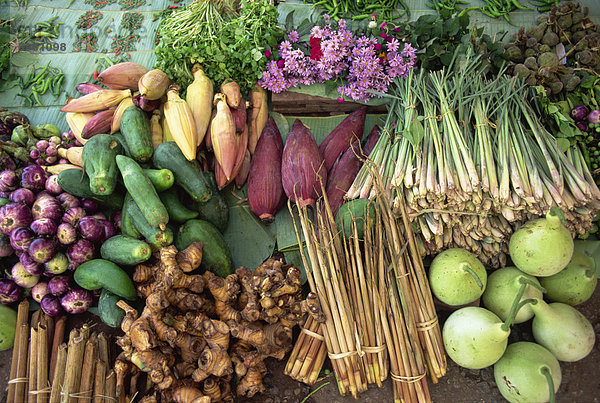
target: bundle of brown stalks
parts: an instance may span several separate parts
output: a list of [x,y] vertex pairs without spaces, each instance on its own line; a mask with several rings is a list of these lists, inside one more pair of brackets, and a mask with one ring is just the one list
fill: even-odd
[[[439,326],[427,278],[414,234],[405,209],[399,220],[392,213],[392,208],[376,169],[372,169],[374,185],[378,191],[373,200],[375,215],[353,218],[349,235],[337,227],[325,196],[316,204],[314,221],[309,219],[309,211],[305,206],[299,209],[299,221],[307,252],[301,251],[311,290],[317,293],[327,320],[320,329],[338,381],[338,387],[342,395],[349,392],[355,397],[366,388],[366,384],[375,383],[379,385],[389,374],[393,380],[395,400],[430,401],[425,374],[429,374],[434,383],[446,373],[446,360]],[[313,333],[312,323],[307,323],[307,336],[301,334],[286,368],[289,374],[296,379],[309,383],[318,373],[317,364],[321,364],[319,352],[322,347]],[[364,235],[359,229],[358,220],[364,220]],[[298,240],[302,242],[300,231],[295,223]],[[309,359],[307,365],[300,364],[302,358]]]

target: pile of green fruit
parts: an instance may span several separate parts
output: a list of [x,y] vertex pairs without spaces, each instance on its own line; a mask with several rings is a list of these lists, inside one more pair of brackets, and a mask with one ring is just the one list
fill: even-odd
[[568,93],[577,88],[583,77],[600,68],[600,28],[588,18],[589,8],[567,0],[557,6],[553,6],[549,14],[539,15],[538,24],[527,29],[521,28],[518,32],[505,47],[505,56],[514,63],[510,68],[509,72],[518,77],[525,79],[530,86],[543,85],[547,94],[558,94],[562,92]]

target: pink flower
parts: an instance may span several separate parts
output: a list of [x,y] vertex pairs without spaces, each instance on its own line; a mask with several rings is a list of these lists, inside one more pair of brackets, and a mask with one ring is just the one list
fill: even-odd
[[283,68],[285,65],[285,64],[284,60],[281,59],[277,61],[277,65],[279,68]]
[[375,45],[375,49],[376,51],[380,51],[382,49],[382,45],[378,43],[376,44]]
[[265,50],[265,52],[264,53],[267,58],[270,58],[272,56],[272,52],[269,50]]
[[383,29],[388,25],[386,24],[388,23],[384,22],[380,25],[380,29],[384,30]]
[[288,35],[288,37],[291,43],[296,43],[300,40],[298,32],[296,30],[292,30]]
[[399,32],[400,31],[400,27],[396,27],[395,29],[394,27],[394,32]]
[[337,100],[339,103],[343,103],[344,102],[344,98],[340,96],[340,97],[337,98]]
[[383,32],[379,34],[379,38],[380,37],[384,39],[388,38],[387,37],[387,34]]

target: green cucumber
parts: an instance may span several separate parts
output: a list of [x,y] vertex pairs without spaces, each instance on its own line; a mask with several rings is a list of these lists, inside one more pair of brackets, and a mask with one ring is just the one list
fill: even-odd
[[170,219],[176,222],[183,223],[189,220],[197,217],[199,213],[195,211],[191,210],[186,207],[180,202],[177,190],[178,189],[172,188],[159,194],[161,200],[167,209]]
[[211,271],[221,277],[225,277],[232,273],[232,259],[230,251],[223,237],[217,228],[212,224],[203,220],[193,219],[188,221],[180,227],[176,237],[175,244],[178,250],[183,250],[189,246],[192,242],[204,242],[201,267]]
[[133,238],[138,239],[142,238],[142,234],[137,230],[133,223],[129,214],[129,204],[134,203],[134,202],[130,195],[127,193],[124,199],[123,203],[123,207],[121,211],[121,233],[126,236]]
[[185,190],[196,202],[206,202],[211,198],[212,192],[198,161],[196,160],[188,161],[178,147],[175,142],[164,142],[157,146],[153,158],[154,165],[158,168],[171,170],[175,177],[175,183]]
[[120,123],[120,130],[126,142],[132,158],[139,162],[144,162],[150,160],[154,150],[151,139],[151,133],[149,120],[145,112],[138,107],[132,105],[125,109],[122,115]]
[[114,327],[119,327],[125,315],[125,311],[116,305],[122,298],[104,288],[103,288],[100,295],[98,302],[98,309],[99,315],[102,321],[109,326]]
[[113,210],[118,210],[122,208],[123,204],[123,195],[116,191],[109,195],[95,195],[90,189],[90,182],[88,176],[80,169],[67,169],[59,173],[58,179],[58,183],[64,191],[75,196],[93,200]]
[[123,155],[125,155],[131,158],[131,154],[129,148],[125,139],[121,132],[118,131],[114,133],[113,132],[112,136],[119,141],[123,149]]
[[135,265],[147,261],[151,256],[151,249],[146,242],[130,237],[122,235],[117,235],[110,238],[103,243],[101,247],[101,254],[102,258],[121,265]]
[[199,212],[199,218],[212,223],[222,233],[224,233],[227,227],[229,218],[229,208],[224,198],[218,190],[214,173],[210,172],[204,172],[204,175],[210,186],[212,193],[211,199],[204,203],[200,203],[192,201],[192,206],[194,206],[195,210]]
[[[170,245],[173,241],[173,233],[171,229],[166,226],[164,231],[149,224],[141,210],[135,201],[133,200],[127,202],[128,214],[134,226],[148,242],[154,251]],[[131,197],[129,194],[125,197]]]
[[174,182],[174,175],[170,170],[166,169],[143,169],[144,172],[154,186],[157,192],[161,192],[165,191],[169,189],[173,186]]
[[116,155],[124,152],[120,142],[108,134],[97,134],[88,140],[83,148],[82,155],[83,167],[90,180],[90,190],[97,195],[108,195],[112,194],[117,184],[118,174],[118,170],[115,159]]
[[134,284],[127,273],[114,263],[103,259],[95,259],[86,262],[78,266],[73,277],[76,283],[81,287],[88,290],[95,290],[104,288],[121,297],[130,300],[135,300],[137,296]]
[[140,166],[133,159],[121,155],[117,155],[116,162],[122,176],[124,184],[127,190],[141,210],[149,224],[154,227],[164,228],[169,219],[168,213],[165,207],[162,203],[154,187]]

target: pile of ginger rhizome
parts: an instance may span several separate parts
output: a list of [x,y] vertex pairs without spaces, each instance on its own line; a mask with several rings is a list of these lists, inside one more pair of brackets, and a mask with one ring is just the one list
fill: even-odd
[[124,392],[128,375],[135,376],[141,371],[147,373],[149,387],[141,401],[207,402],[234,401],[234,395],[250,397],[266,390],[262,380],[267,371],[264,360],[269,356],[281,361],[292,346],[292,328],[306,319],[306,313],[321,323],[324,319],[316,294],[310,293],[303,301],[300,270],[271,257],[253,271],[245,267],[239,267],[234,274],[221,278],[209,271],[195,275],[202,259],[202,243],[194,243],[181,252],[173,246],[161,249],[155,265],[137,265],[133,276],[139,297],[145,298],[145,306],[140,313],[122,300],[117,304],[127,312],[120,328],[126,333],[116,341],[123,351],[118,356],[115,365],[117,376],[117,396]]

